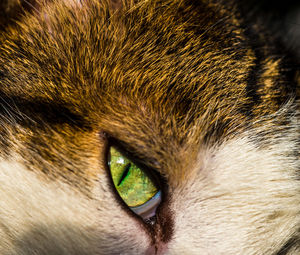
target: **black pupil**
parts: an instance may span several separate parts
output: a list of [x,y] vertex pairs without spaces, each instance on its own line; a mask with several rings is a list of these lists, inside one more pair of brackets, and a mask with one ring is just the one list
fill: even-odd
[[121,177],[117,186],[121,186],[120,185],[125,178],[128,174],[129,170],[131,166],[131,163],[128,163],[125,167],[125,169],[122,175],[122,177]]

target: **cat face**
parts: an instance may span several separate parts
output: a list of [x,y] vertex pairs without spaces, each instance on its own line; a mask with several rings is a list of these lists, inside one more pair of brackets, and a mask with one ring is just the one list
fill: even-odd
[[[300,197],[299,192],[299,103],[297,96],[297,86],[284,62],[265,41],[272,40],[240,15],[238,5],[207,1],[144,1],[133,3],[85,1],[80,2],[55,1],[45,3],[0,35],[1,160],[0,165],[0,254],[236,254],[296,254],[299,250]],[[140,207],[137,198],[156,202],[145,214],[132,208]],[[118,181],[114,179],[114,165],[125,170],[117,171]],[[142,197],[152,188],[151,199]],[[119,187],[124,179],[127,183],[123,189]]]

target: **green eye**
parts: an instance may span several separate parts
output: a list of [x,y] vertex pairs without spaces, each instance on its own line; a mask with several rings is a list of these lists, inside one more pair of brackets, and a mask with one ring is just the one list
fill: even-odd
[[140,216],[144,219],[148,219],[154,215],[157,207],[161,201],[161,192],[150,177],[138,166],[125,156],[118,150],[115,147],[111,146],[109,150],[109,154],[108,163],[114,185],[119,195],[122,199],[133,212]]

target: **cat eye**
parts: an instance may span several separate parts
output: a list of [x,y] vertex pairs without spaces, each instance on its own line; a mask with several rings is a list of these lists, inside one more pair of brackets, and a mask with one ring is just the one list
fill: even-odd
[[129,208],[131,210],[136,214],[146,220],[150,219],[151,217],[155,216],[156,210],[161,201],[162,194],[160,190],[153,177],[146,171],[133,162],[114,146],[110,146],[108,156],[108,164],[113,183],[115,188],[117,192],[120,197]]

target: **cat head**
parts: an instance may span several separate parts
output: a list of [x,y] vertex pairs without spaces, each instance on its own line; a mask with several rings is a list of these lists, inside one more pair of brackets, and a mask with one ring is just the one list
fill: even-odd
[[[247,24],[239,12],[238,5],[217,3],[209,1],[137,1],[125,2],[91,1],[62,1],[40,2],[20,17],[19,21],[6,27],[0,36],[1,161],[0,166],[1,199],[0,222],[1,252],[11,254],[52,254],[230,254],[274,253],[290,242],[297,243],[299,220],[299,185],[297,177],[299,166],[299,129],[296,86],[280,55],[275,56],[275,49],[266,44],[268,37],[257,27]],[[150,223],[128,207],[114,186],[109,154],[112,148],[116,148],[120,155],[154,177],[162,196]]]

